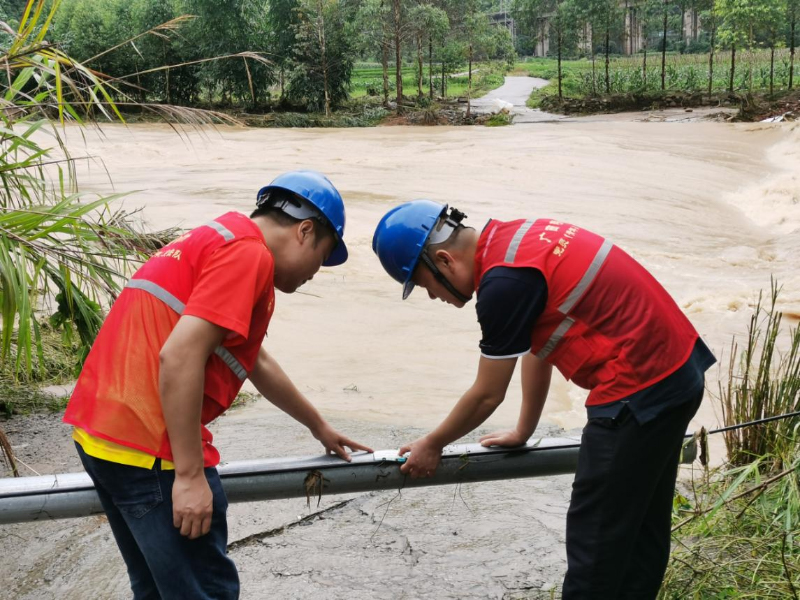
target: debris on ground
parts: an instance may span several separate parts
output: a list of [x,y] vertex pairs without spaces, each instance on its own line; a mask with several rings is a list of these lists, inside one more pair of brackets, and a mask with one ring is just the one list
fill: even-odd
[[432,126],[441,125],[450,126],[473,125],[484,125],[494,115],[490,113],[484,114],[472,114],[468,117],[464,111],[459,108],[453,108],[445,106],[433,106],[416,110],[409,110],[399,114],[391,115],[382,121],[380,125],[387,126],[410,125],[425,125]]
[[771,123],[778,122],[792,122],[797,121],[800,116],[800,113],[792,111],[780,115],[769,117],[762,120],[761,122]]
[[491,112],[495,114],[508,114],[514,109],[514,104],[506,101],[499,98],[497,98],[492,101],[491,106]]

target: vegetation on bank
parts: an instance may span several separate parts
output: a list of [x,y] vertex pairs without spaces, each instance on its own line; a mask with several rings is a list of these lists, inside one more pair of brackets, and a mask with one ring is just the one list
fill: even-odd
[[[514,14],[537,55],[555,59],[553,64],[533,68],[553,80],[553,85],[536,93],[531,100],[531,105],[553,110],[603,112],[608,105],[621,110],[647,106],[650,99],[659,102],[674,92],[692,96],[691,104],[724,100],[726,96],[734,100],[749,95],[770,95],[791,91],[795,85],[795,66],[800,0],[627,0],[623,4],[616,0],[516,0]],[[596,98],[609,99],[608,103],[597,103]],[[575,102],[586,98],[592,102]]]
[[[661,89],[661,62],[652,61],[644,71],[642,56],[612,57],[610,61],[607,81],[605,68],[587,58],[562,62],[562,79],[563,97],[580,98],[603,95],[607,89],[609,95],[637,93],[656,96],[662,92],[706,93],[723,95],[729,92],[730,73],[729,64],[730,53],[718,53],[714,55],[714,69],[709,68],[710,54],[681,54],[671,53],[666,56],[665,89]],[[769,92],[771,80],[775,90],[789,90],[790,58],[789,51],[785,49],[776,53],[774,67],[771,72],[771,53],[767,50],[746,53],[740,60],[734,79],[733,92]],[[556,59],[534,59],[516,64],[515,71],[550,80],[552,84],[533,93],[529,101],[530,107],[539,107],[545,97],[558,95],[556,84],[558,67]]]
[[[55,9],[47,39],[115,85],[108,91],[114,100],[120,101],[119,91],[139,102],[240,110],[250,113],[273,112],[320,112],[329,117],[353,98],[369,93],[381,97],[386,108],[392,99],[402,111],[406,99],[463,96],[470,98],[486,84],[474,78],[480,61],[495,60],[513,64],[515,53],[508,28],[491,26],[490,13],[496,9],[495,2],[443,0],[424,2],[405,0],[285,0],[257,3],[234,0],[132,0],[47,0]],[[0,18],[16,23],[26,6],[25,0],[0,0]],[[355,62],[366,59],[374,62],[368,86],[361,86]],[[463,83],[450,76],[465,71]]]
[[[380,94],[379,80],[376,80],[376,67],[369,64],[355,66],[353,72],[352,99],[343,102],[328,117],[324,113],[287,110],[257,113],[233,112],[234,116],[249,126],[262,127],[368,127],[378,125],[391,116],[396,105],[395,100],[385,103]],[[507,65],[496,61],[477,63],[470,92],[468,75],[457,73],[448,77],[445,96],[440,95],[441,85],[438,77],[432,76],[433,89],[424,82],[413,95],[405,96],[402,105],[406,123],[416,123],[415,113],[436,113],[432,119],[418,119],[424,124],[434,124],[440,121],[444,113],[454,104],[465,105],[467,94],[479,97],[503,84]],[[403,77],[406,91],[418,83],[416,72],[410,68],[403,68]],[[471,122],[465,119],[447,119],[447,123],[454,124]],[[394,90],[394,85],[390,82],[390,92]]]
[[[800,589],[800,418],[795,417],[724,432],[728,461],[723,467],[693,471],[691,480],[674,499],[673,550],[660,596],[662,600],[685,598],[712,599],[798,598]],[[732,345],[726,385],[719,386],[725,426],[800,411],[800,327],[789,328],[788,333],[782,328],[782,316],[776,307],[779,289],[774,283],[769,297],[758,301],[742,348]]]
[[[132,215],[111,205],[119,196],[100,197],[80,192],[74,162],[65,143],[63,125],[68,120],[81,125],[101,113],[108,119],[123,120],[118,106],[111,97],[121,92],[95,72],[45,40],[59,2],[31,1],[20,18],[18,31],[0,25],[0,92],[4,101],[0,117],[0,181],[0,414],[50,405],[39,393],[26,391],[30,383],[57,383],[74,376],[102,324],[103,310],[117,296],[131,268],[170,238],[174,232],[143,233]],[[167,106],[139,104],[138,108],[199,124],[228,119],[222,115]]]
[[[42,389],[48,386],[66,385],[75,380],[76,370],[82,357],[83,349],[78,342],[71,343],[65,342],[62,332],[55,329],[43,321],[40,327],[41,333],[41,353],[37,353],[37,361],[30,373],[25,374],[15,373],[11,361],[0,361],[0,416],[7,417],[14,415],[59,411],[65,407],[67,399],[56,393],[48,393]],[[38,364],[40,355],[42,363]]]
[[[557,79],[557,61],[553,59],[538,59],[517,63],[514,74],[524,74],[550,80],[548,85],[532,92],[527,106],[553,112],[614,112],[673,106],[693,107],[698,106],[729,106],[740,108],[744,117],[751,112],[757,113],[760,105],[781,104],[784,99],[796,105],[797,86],[789,90],[790,63],[788,51],[784,50],[777,54],[772,78],[770,66],[771,56],[769,51],[747,53],[741,61],[733,94],[728,89],[730,71],[726,70],[726,53],[715,54],[716,69],[709,70],[708,62],[710,55],[692,55],[670,54],[666,57],[666,90],[660,88],[660,63],[649,66],[646,75],[642,70],[641,57],[614,57],[610,62],[608,86],[606,84],[605,71],[587,59],[562,61],[562,99],[558,97]],[[603,93],[607,86],[611,93]]]
[[[417,67],[402,67],[403,88],[410,99],[426,98],[430,100],[436,99],[443,100],[465,98],[470,91],[469,84],[469,74],[465,72],[457,72],[448,75],[443,88],[441,73],[429,69],[427,65],[423,67],[423,79],[419,82]],[[505,74],[511,66],[505,61],[485,61],[474,64],[471,93],[473,97],[479,97],[503,84]],[[378,99],[381,94],[381,66],[373,63],[360,63],[355,66],[351,82],[351,98],[369,97]],[[388,81],[390,96],[396,92],[396,82]]]

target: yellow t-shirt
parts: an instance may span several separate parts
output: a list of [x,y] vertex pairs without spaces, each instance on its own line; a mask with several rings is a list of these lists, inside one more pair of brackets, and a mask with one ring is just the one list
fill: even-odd
[[[91,435],[81,428],[75,427],[72,437],[82,448],[87,455],[103,460],[130,466],[152,469],[156,461],[156,457],[139,450],[128,447]],[[174,463],[161,459],[161,470],[174,470]]]

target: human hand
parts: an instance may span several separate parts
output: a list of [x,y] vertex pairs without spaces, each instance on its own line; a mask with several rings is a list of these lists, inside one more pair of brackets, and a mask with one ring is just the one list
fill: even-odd
[[494,432],[483,436],[479,440],[482,446],[486,447],[491,446],[514,447],[524,445],[530,437],[520,432],[516,429],[501,431]]
[[213,505],[213,495],[203,470],[198,475],[190,476],[180,476],[176,474],[172,492],[173,512],[173,525],[180,530],[181,535],[193,540],[208,533],[211,525]]
[[426,436],[415,441],[400,448],[398,454],[402,456],[410,452],[409,457],[400,469],[402,473],[409,475],[414,479],[421,477],[431,477],[435,472],[441,460],[442,449],[443,447]]
[[349,462],[351,458],[345,447],[350,448],[351,451],[362,450],[369,452],[374,452],[371,448],[355,442],[338,432],[326,424],[318,431],[313,433],[314,437],[320,441],[325,448],[328,454],[335,454]]

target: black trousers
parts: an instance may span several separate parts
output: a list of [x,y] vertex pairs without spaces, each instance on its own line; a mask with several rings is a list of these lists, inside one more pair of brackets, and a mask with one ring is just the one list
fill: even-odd
[[702,392],[641,426],[626,407],[616,419],[601,418],[591,419],[584,428],[577,470],[567,517],[567,548],[568,568],[563,587],[563,600],[650,600],[657,596],[669,558],[672,503],[683,436],[702,399]]

